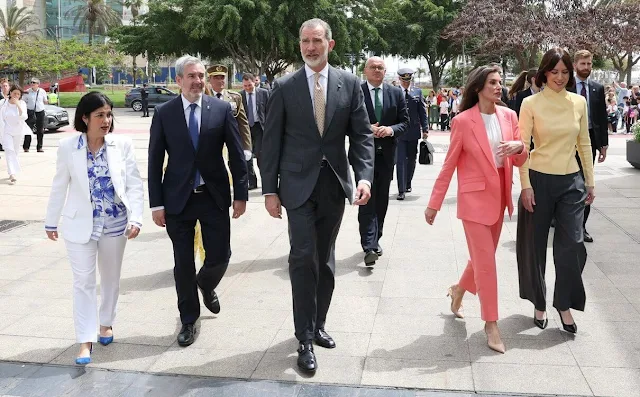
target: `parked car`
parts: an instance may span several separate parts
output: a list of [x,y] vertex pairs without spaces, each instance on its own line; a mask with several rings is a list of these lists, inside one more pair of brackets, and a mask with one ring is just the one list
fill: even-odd
[[[179,95],[163,87],[157,86],[149,86],[146,88],[149,95],[148,100],[149,107],[154,107],[170,100],[178,96]],[[130,107],[135,111],[141,111],[142,109],[141,95],[140,93],[141,87],[137,87],[132,89],[125,94],[125,107]]]
[[66,126],[70,124],[69,119],[68,112],[64,109],[58,106],[52,105],[45,105],[45,121],[44,128],[50,132],[55,132],[60,128]]

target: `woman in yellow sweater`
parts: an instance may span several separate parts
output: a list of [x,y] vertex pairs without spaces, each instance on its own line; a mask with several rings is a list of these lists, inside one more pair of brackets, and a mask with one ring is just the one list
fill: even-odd
[[[534,322],[540,328],[547,327],[545,271],[547,242],[551,221],[555,218],[556,222],[553,244],[553,254],[556,272],[553,306],[557,309],[565,331],[575,334],[578,330],[569,309],[584,310],[586,297],[581,275],[586,262],[586,250],[584,244],[582,227],[585,204],[591,204],[594,199],[594,177],[591,146],[588,130],[588,117],[586,101],[583,96],[567,92],[565,87],[575,84],[571,59],[568,53],[559,47],[545,52],[535,79],[537,86],[547,85],[543,91],[524,100],[521,107],[519,125],[523,142],[528,143],[532,136],[536,148],[531,152],[529,160],[520,169],[522,189],[521,198],[523,207],[530,213],[529,217],[532,225],[532,240],[517,243],[520,250],[524,247],[525,253],[518,251],[518,263],[520,283],[520,296],[531,301],[535,305]],[[575,156],[576,148],[584,168],[584,178],[580,172]]]

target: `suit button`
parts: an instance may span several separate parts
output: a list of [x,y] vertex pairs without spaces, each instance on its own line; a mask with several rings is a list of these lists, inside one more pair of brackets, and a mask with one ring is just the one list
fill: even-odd
[[192,185],[194,184],[194,181],[193,180],[189,180],[189,184]]

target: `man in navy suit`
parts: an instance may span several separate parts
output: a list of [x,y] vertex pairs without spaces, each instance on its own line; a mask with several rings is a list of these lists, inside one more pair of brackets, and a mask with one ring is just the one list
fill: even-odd
[[[173,244],[175,265],[174,274],[182,328],[177,338],[179,346],[188,346],[194,342],[196,331],[195,323],[200,315],[198,289],[202,292],[204,305],[213,313],[219,313],[220,305],[215,290],[227,268],[231,254],[229,208],[231,204],[229,180],[222,153],[223,145],[227,146],[234,191],[233,218],[239,218],[245,211],[248,198],[247,169],[236,121],[229,103],[203,94],[205,79],[205,68],[201,60],[187,55],[176,61],[176,81],[183,92],[180,96],[157,107],[152,120],[150,135],[148,169],[149,200],[154,224],[165,228]],[[204,247],[206,252],[203,266],[196,276],[194,257],[194,234],[196,221],[200,221]],[[168,163],[163,177],[164,153],[168,154]]]
[[416,164],[418,141],[422,135],[426,137],[428,133],[428,119],[425,100],[420,89],[416,87],[411,87],[412,76],[415,70],[408,68],[402,68],[397,71],[407,106],[409,117],[409,124],[406,133],[398,138],[397,155],[397,167],[398,193],[397,200],[404,200],[406,192],[412,192],[412,181]]
[[[596,158],[596,149],[599,153],[597,157],[599,163],[604,162],[606,158],[608,146],[608,122],[604,86],[596,81],[589,79],[592,69],[593,55],[587,50],[579,50],[574,55],[574,68],[576,76],[576,85],[568,90],[585,97],[588,109],[588,125],[592,151],[592,156],[594,163]],[[586,225],[590,212],[590,205],[585,205],[583,224],[584,241],[591,243],[593,239],[586,229]],[[582,172],[582,165],[576,152],[576,158]]]
[[367,266],[372,266],[383,252],[379,242],[383,233],[383,227],[389,201],[389,190],[395,162],[397,139],[406,133],[409,121],[404,94],[399,88],[383,82],[386,69],[383,59],[377,57],[370,57],[365,64],[365,74],[367,81],[361,85],[374,137],[375,158],[374,177],[371,192],[371,198],[366,205],[360,207],[358,216],[361,244],[365,254],[364,261]]

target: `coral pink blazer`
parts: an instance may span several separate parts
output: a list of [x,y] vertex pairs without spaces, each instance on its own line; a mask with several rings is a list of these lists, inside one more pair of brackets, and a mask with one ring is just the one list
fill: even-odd
[[[458,188],[457,207],[457,218],[486,225],[494,225],[503,215],[504,208],[502,208],[500,175],[497,170],[484,123],[477,105],[453,117],[449,149],[443,166],[434,186],[428,207],[440,211],[454,171],[457,167]],[[522,153],[505,158],[503,163],[504,171],[505,200],[510,217],[513,213],[512,190],[513,165],[522,166],[528,157],[527,144]],[[502,106],[496,106],[496,111],[504,141],[521,140],[516,112]]]

